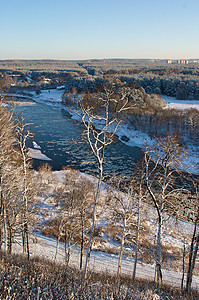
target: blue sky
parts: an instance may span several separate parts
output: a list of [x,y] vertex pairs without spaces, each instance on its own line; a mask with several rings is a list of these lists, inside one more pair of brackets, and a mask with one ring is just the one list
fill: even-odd
[[199,58],[199,0],[193,0],[106,0],[0,0],[0,59],[82,59],[105,58]]

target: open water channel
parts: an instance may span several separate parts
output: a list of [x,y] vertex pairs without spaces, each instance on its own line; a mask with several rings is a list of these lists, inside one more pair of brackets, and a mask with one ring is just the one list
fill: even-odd
[[[30,126],[31,130],[34,134],[34,137],[32,141],[27,142],[29,147],[33,147],[32,142],[34,140],[41,148],[42,153],[46,154],[51,160],[48,164],[51,164],[54,170],[60,170],[64,166],[66,166],[77,169],[88,174],[97,175],[97,163],[86,141],[82,136],[85,127],[79,122],[71,118],[70,114],[67,111],[60,107],[51,106],[44,103],[38,103],[28,99],[22,100],[20,98],[20,105],[17,105],[17,112],[22,113],[27,123],[32,123]],[[120,141],[116,135],[114,142],[105,149],[104,173],[107,178],[112,176],[115,174],[120,174],[126,176],[130,176],[135,165],[140,156],[140,148],[129,146]],[[34,159],[34,167],[36,168],[45,162],[45,161]]]

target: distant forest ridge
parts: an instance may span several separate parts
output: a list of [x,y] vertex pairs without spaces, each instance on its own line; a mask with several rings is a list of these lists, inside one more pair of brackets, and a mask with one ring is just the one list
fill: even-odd
[[[20,87],[39,88],[55,88],[60,85],[65,87],[66,92],[73,92],[74,88],[78,93],[85,92],[94,92],[99,89],[104,85],[116,79],[120,82],[122,86],[137,87],[143,87],[148,94],[163,94],[174,97],[181,100],[199,100],[199,60],[194,59],[188,60],[166,60],[138,59],[96,59],[92,60],[6,60],[0,61],[0,75],[3,77],[5,73],[11,80],[7,80],[12,88]],[[22,76],[16,80],[15,76]]]
[[91,67],[94,68],[100,68],[104,72],[112,69],[120,71],[119,70],[131,68],[142,68],[146,67],[151,69],[156,68],[182,69],[195,69],[199,69],[199,59],[176,60],[164,59],[121,59],[101,59],[79,60],[55,60],[51,59],[33,60],[0,60],[0,71],[17,71],[21,72],[28,71],[36,71],[38,70],[54,72],[61,71],[77,71],[85,73],[85,68]]

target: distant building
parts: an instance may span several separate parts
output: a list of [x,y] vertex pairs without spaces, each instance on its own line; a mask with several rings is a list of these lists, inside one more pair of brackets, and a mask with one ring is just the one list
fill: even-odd
[[177,60],[169,59],[167,61],[168,64],[177,64],[175,63],[180,64],[189,64],[189,60],[181,59]]
[[183,60],[178,60],[178,64],[188,64],[189,62],[190,61],[186,60],[181,59]]

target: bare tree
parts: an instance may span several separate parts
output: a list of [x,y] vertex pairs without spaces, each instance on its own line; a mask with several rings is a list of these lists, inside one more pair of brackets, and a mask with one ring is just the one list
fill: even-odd
[[17,173],[18,165],[15,158],[14,151],[15,140],[14,131],[15,126],[14,124],[13,117],[14,111],[12,107],[9,108],[9,111],[6,107],[5,97],[1,103],[0,101],[0,247],[1,249],[4,239],[5,250],[11,253],[12,249],[12,243],[14,235],[16,228],[16,220],[19,210],[20,205],[16,201],[18,193],[17,186],[19,182]]
[[33,198],[34,193],[33,193],[31,176],[30,167],[31,163],[31,159],[28,155],[28,149],[26,144],[28,139],[33,136],[28,127],[29,124],[25,123],[24,122],[24,118],[22,117],[18,121],[15,127],[16,138],[16,142],[20,153],[21,163],[21,170],[20,175],[22,182],[22,200],[23,204],[22,225],[22,232],[23,248],[23,252],[27,254],[28,260],[30,255],[29,246],[29,235],[28,214],[28,205],[29,201]]
[[162,281],[162,273],[161,269],[162,259],[162,240],[163,218],[164,213],[168,212],[177,214],[177,207],[180,201],[180,196],[183,189],[179,184],[180,178],[180,167],[182,166],[182,162],[185,155],[185,152],[183,147],[176,135],[171,135],[169,134],[167,138],[156,139],[156,146],[146,147],[144,158],[145,164],[145,175],[146,187],[153,204],[156,209],[158,217],[157,240],[156,266],[155,273],[155,282],[159,285]]
[[[134,221],[132,217],[135,215],[135,203],[133,186],[126,183],[122,178],[118,178],[117,181],[116,186],[114,186],[114,189],[110,187],[109,194],[109,195],[107,203],[110,208],[112,212],[111,218],[112,220],[120,223],[122,228],[120,245],[120,249],[118,262],[117,277],[119,278],[121,274],[121,267],[124,248],[125,242],[127,235],[132,235],[131,228],[130,228],[133,223],[134,225]],[[126,192],[126,193],[121,192],[121,189],[122,187],[122,190]]]
[[58,251],[59,243],[61,236],[64,231],[65,251],[65,259],[66,267],[69,263],[71,251],[71,244],[72,238],[75,232],[75,228],[73,228],[77,225],[75,224],[77,208],[76,206],[75,187],[75,182],[71,180],[70,184],[70,188],[67,183],[62,187],[58,188],[54,196],[55,201],[58,206],[58,213],[59,217],[58,224],[58,235],[57,244],[54,262],[56,262]]
[[55,262],[57,257],[60,237],[64,232],[66,265],[69,263],[70,255],[71,242],[76,240],[79,241],[80,239],[80,269],[82,268],[83,256],[83,252],[85,240],[85,231],[90,224],[89,219],[90,217],[91,205],[93,202],[93,186],[88,179],[84,178],[80,178],[79,173],[73,171],[65,175],[65,181],[63,186],[58,188],[55,192],[54,197],[55,203],[59,210],[58,233],[58,238],[56,251],[55,256]]
[[199,246],[199,232],[198,228],[199,222],[199,182],[197,179],[193,178],[191,179],[192,191],[192,195],[191,200],[192,204],[191,215],[193,215],[189,217],[192,222],[193,222],[194,226],[191,243],[189,251],[188,263],[188,267],[186,285],[186,293],[190,293],[192,281],[194,267],[195,267],[196,260]]
[[20,217],[22,209],[23,209],[21,201],[20,192],[20,183],[18,170],[18,166],[16,165],[15,164],[15,168],[9,168],[9,174],[4,174],[2,182],[2,212],[4,227],[4,237],[5,249],[10,255],[12,251],[12,246],[16,232],[19,231],[20,225]]
[[183,248],[183,256],[182,267],[182,271],[181,286],[181,291],[183,288],[184,283],[185,269],[185,264],[186,250],[186,241],[184,236],[184,238],[183,245],[184,243]]
[[134,175],[131,180],[131,185],[133,185],[136,192],[134,197],[137,202],[136,204],[137,210],[137,214],[136,231],[135,250],[135,254],[133,272],[133,277],[132,275],[133,280],[135,280],[136,274],[137,262],[138,258],[139,244],[139,240],[141,224],[141,216],[142,202],[145,197],[144,186],[143,188],[144,182],[144,176],[145,176],[143,163],[141,163],[141,164],[137,166],[137,169]]
[[119,99],[114,95],[116,95],[115,91],[105,88],[104,90],[93,97],[91,95],[92,101],[90,101],[91,105],[93,101],[100,101],[100,107],[98,113],[96,113],[92,106],[85,101],[85,98],[80,99],[79,104],[81,112],[81,119],[86,129],[85,133],[91,150],[96,159],[98,166],[99,177],[95,197],[95,201],[93,206],[92,219],[92,224],[90,232],[89,243],[87,251],[86,260],[84,269],[83,282],[84,282],[86,275],[91,249],[92,240],[96,221],[96,208],[98,201],[100,193],[101,185],[103,177],[103,166],[105,154],[105,148],[113,142],[113,139],[118,127],[121,122],[118,118],[118,114],[128,109],[128,105],[129,99],[128,100],[129,91],[126,91],[121,94]]
[[91,207],[93,203],[94,193],[94,188],[93,184],[89,181],[84,178],[79,181],[78,185],[76,185],[77,190],[76,191],[76,198],[77,212],[78,228],[78,232],[80,228],[80,270],[82,269],[83,261],[83,254],[84,246],[86,241],[85,236],[85,231],[89,228],[90,224],[90,221]]
[[[24,224],[24,217],[21,217],[23,212],[27,210],[26,208],[27,200],[24,199],[28,196],[30,181],[27,180],[29,171],[28,168],[28,158],[25,152],[26,150],[25,146],[26,138],[30,135],[24,132],[20,124],[14,121],[14,111],[10,105],[8,110],[1,103],[0,108],[0,180],[0,202],[1,200],[0,209],[1,220],[0,231],[0,244],[2,247],[3,237],[4,233],[5,250],[11,253],[12,251],[12,245],[16,231],[19,230],[21,224]],[[22,141],[24,138],[24,144]]]

